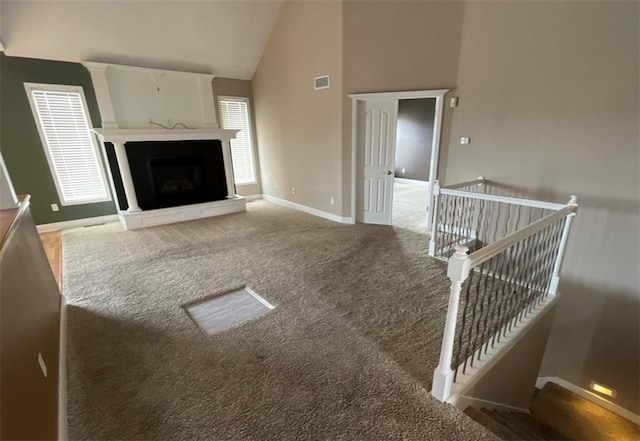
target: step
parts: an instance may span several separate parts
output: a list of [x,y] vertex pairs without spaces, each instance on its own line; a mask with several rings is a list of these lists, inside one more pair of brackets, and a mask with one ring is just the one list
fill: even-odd
[[520,441],[521,439],[507,428],[493,419],[488,415],[482,411],[470,406],[464,411],[469,417],[493,433],[493,434],[506,441]]
[[519,419],[534,429],[534,433],[538,434],[539,437],[535,439],[550,440],[554,440],[571,441],[560,433],[555,430],[551,427],[535,416],[533,415],[521,412],[512,412],[512,417]]
[[497,421],[504,425],[519,437],[519,439],[528,441],[532,440],[545,439],[538,436],[538,431],[531,428],[518,419],[511,416],[509,412],[497,410],[491,410],[487,413]]
[[626,419],[566,389],[554,383],[548,382],[536,396],[531,409],[531,413],[556,431],[573,440],[598,441],[638,441],[640,437],[640,427]]

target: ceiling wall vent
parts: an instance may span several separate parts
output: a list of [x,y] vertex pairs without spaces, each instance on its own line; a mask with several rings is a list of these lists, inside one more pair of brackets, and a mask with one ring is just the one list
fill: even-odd
[[314,89],[316,90],[329,88],[330,86],[330,82],[329,75],[326,75],[314,78]]

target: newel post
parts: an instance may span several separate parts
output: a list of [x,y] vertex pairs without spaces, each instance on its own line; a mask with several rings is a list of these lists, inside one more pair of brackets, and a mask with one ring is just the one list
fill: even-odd
[[440,187],[439,180],[435,180],[434,186],[433,197],[431,201],[432,206],[431,211],[431,218],[429,219],[431,222],[431,232],[429,244],[429,255],[433,257],[435,256],[437,236],[438,222],[439,213],[440,209],[439,204]]
[[457,244],[456,251],[449,261],[447,274],[451,281],[450,296],[440,356],[439,363],[434,372],[433,381],[432,395],[437,399],[444,402],[450,397],[454,375],[454,371],[451,367],[456,328],[456,321],[462,284],[468,277],[470,270],[470,260],[468,254],[468,247],[463,245]]
[[578,204],[577,197],[576,195],[572,195],[567,205],[575,207],[576,209],[566,217],[563,232],[561,238],[557,256],[554,265],[553,273],[551,279],[549,289],[549,295],[556,295],[560,278],[560,273],[570,230],[573,219],[576,215]]

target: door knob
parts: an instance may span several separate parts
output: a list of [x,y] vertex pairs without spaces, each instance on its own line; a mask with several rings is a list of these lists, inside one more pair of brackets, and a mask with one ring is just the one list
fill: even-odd
[[384,173],[387,175],[392,175],[393,173],[393,172],[389,170]]

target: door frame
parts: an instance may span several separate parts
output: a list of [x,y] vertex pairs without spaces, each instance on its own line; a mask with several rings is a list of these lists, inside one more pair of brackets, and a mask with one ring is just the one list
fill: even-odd
[[[358,171],[360,164],[356,164],[357,154],[358,110],[358,102],[377,101],[386,101],[395,100],[397,106],[400,99],[411,99],[436,98],[435,108],[434,125],[429,174],[429,183],[427,205],[427,226],[431,226],[432,204],[435,180],[437,179],[438,165],[444,105],[444,97],[451,89],[436,89],[431,90],[367,93],[352,94],[348,95],[352,102],[351,148],[351,218],[354,224],[361,214],[356,212],[357,208],[357,185]],[[397,127],[397,114],[394,123]]]

